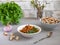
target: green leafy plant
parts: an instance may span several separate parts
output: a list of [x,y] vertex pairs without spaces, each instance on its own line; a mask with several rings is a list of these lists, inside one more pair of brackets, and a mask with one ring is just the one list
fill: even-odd
[[7,25],[7,23],[14,24],[18,24],[20,19],[23,17],[23,12],[21,8],[21,6],[20,6],[13,1],[9,2],[3,3],[0,4],[0,22],[5,25]]

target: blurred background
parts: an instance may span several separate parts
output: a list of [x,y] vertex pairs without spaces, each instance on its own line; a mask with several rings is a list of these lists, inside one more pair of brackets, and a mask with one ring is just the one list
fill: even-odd
[[[60,0],[37,0],[44,3],[47,2],[47,6],[46,4],[45,7],[43,11],[43,16],[50,16],[59,17],[60,15],[59,11],[60,13]],[[0,4],[1,2],[14,1],[22,7],[24,14],[25,19],[26,18],[30,18],[28,17],[33,18],[37,18],[37,12],[36,14],[37,10],[33,8],[33,5],[32,7],[30,1],[32,0],[0,0]]]

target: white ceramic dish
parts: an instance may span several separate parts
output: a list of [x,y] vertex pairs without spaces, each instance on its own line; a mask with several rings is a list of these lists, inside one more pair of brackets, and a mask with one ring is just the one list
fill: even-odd
[[21,29],[23,29],[23,27],[24,27],[29,24],[24,24],[26,25],[22,25],[17,28],[17,31],[22,35],[25,37],[33,37],[35,35],[40,33],[41,32],[41,28],[38,26],[30,24],[29,25],[36,27],[39,31],[35,33],[29,33],[31,34],[20,32]]
[[43,23],[41,19],[40,20],[40,21],[42,28],[47,28],[51,29],[49,28],[53,29],[59,25],[60,23],[55,24],[51,24]]

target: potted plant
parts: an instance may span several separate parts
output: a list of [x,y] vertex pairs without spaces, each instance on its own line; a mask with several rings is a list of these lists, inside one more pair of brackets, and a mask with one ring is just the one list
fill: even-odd
[[23,12],[21,8],[21,6],[20,6],[13,1],[9,2],[3,3],[0,4],[0,22],[7,27],[11,26],[9,25],[12,24],[18,24],[20,19],[23,17]]
[[42,16],[43,10],[45,6],[43,2],[43,4],[40,4],[40,1],[36,0],[32,0],[31,3],[33,7],[37,9],[37,19],[38,17],[41,18]]

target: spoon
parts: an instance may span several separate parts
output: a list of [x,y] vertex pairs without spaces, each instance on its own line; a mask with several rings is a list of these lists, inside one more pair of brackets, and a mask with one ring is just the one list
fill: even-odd
[[53,32],[48,32],[47,36],[38,40],[38,41],[33,42],[33,44],[39,43],[38,42],[43,40],[47,38],[50,38],[51,37]]

